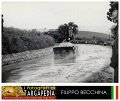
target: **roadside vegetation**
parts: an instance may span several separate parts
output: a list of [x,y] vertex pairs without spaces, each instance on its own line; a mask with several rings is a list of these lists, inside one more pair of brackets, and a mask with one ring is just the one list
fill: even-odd
[[35,29],[31,30],[22,30],[17,28],[9,27],[4,27],[4,32],[2,34],[2,55],[10,54],[15,53],[23,52],[24,51],[33,50],[45,48],[49,47],[54,45],[54,40],[51,36],[43,34],[44,33],[39,32],[36,30]]
[[[77,44],[92,44],[105,45],[110,46],[112,44],[112,40],[113,40],[110,35],[102,33],[97,32],[83,31],[78,31],[77,34],[73,34],[72,38],[71,38],[70,42]],[[54,38],[56,43],[60,43],[63,42],[64,37],[63,39],[62,35],[58,30],[58,29],[54,30],[51,30],[47,32],[47,34]]]

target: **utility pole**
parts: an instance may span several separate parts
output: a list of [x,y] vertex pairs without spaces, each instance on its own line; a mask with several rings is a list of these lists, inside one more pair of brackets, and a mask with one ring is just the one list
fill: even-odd
[[4,32],[4,28],[3,23],[4,23],[3,14],[1,16],[2,20],[1,18],[2,21],[1,24],[2,30],[2,34]]

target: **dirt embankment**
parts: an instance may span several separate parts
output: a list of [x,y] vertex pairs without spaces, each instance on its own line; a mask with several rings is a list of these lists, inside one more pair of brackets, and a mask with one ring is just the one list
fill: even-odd
[[43,56],[48,55],[52,53],[52,47],[48,48],[42,49],[37,50],[27,51],[19,53],[10,54],[6,55],[2,55],[2,65],[6,65],[10,64],[24,61],[29,60],[34,58],[38,58]]
[[84,81],[84,83],[113,83],[114,81],[114,69],[108,65],[109,66],[102,68],[104,69],[95,73]]

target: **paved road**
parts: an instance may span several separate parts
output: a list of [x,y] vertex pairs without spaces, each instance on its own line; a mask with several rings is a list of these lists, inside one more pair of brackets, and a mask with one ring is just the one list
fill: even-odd
[[111,55],[111,48],[107,46],[92,45],[84,44],[79,44],[78,47],[79,52],[77,57],[74,59],[69,59],[69,56],[64,58],[65,59],[54,59],[54,54],[48,55],[50,56],[46,56],[39,58],[35,59],[18,63],[7,65],[2,67],[2,81],[4,82],[8,82],[27,83],[31,83],[29,82],[36,83],[36,82],[43,83],[78,83],[82,82],[93,74],[101,70],[106,66],[109,64]]

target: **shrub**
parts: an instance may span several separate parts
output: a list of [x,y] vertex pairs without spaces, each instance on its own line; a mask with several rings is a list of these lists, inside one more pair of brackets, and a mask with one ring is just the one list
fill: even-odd
[[34,50],[44,48],[46,48],[54,45],[54,39],[52,37],[48,35],[44,35],[39,32],[35,30],[31,30],[27,31],[28,30],[23,30],[11,27],[6,27],[5,26],[4,31],[2,34],[2,53],[3,55],[8,54],[16,53],[25,51],[30,50]]

